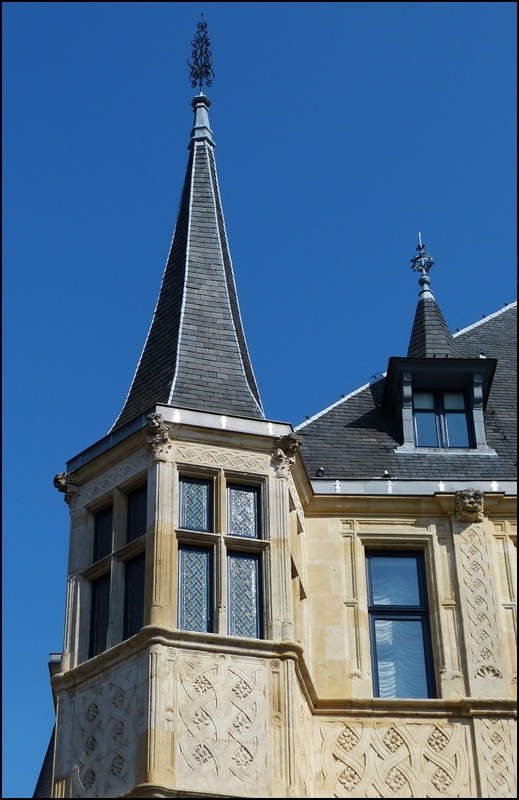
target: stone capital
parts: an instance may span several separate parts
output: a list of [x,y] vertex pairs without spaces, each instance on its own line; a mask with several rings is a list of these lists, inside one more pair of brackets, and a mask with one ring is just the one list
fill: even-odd
[[80,491],[78,478],[72,473],[62,472],[64,473],[57,473],[54,478],[53,483],[56,488],[61,492],[64,493],[64,500],[70,507],[72,501],[76,499]]
[[147,422],[145,427],[148,445],[152,453],[153,457],[154,463],[163,462],[167,462],[167,456],[172,446],[172,442],[170,437],[171,431],[171,425],[166,423],[162,415],[157,413],[153,413],[147,416]]

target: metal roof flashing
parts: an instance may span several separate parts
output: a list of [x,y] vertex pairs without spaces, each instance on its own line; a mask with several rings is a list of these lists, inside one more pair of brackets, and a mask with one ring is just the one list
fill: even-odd
[[143,428],[147,422],[147,416],[152,413],[157,413],[162,415],[165,421],[174,424],[222,430],[226,430],[230,432],[265,436],[280,437],[293,431],[292,425],[285,422],[262,420],[175,407],[158,404],[101,439],[71,459],[66,462],[67,472],[72,472],[80,467],[85,465],[127,439]]

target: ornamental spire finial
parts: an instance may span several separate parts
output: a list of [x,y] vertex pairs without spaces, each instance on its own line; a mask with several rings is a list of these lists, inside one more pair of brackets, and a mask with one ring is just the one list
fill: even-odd
[[425,252],[425,245],[422,243],[421,234],[422,233],[418,232],[418,245],[416,248],[418,255],[412,258],[411,261],[413,271],[420,272],[424,275],[429,273],[429,269],[434,265],[434,261],[430,255]]
[[430,279],[428,274],[430,269],[433,265],[434,261],[430,255],[425,250],[425,245],[422,243],[421,234],[422,233],[418,232],[418,246],[416,247],[417,255],[411,259],[411,263],[413,271],[420,272],[419,284],[421,287],[420,297],[424,299],[434,299],[430,287]]
[[201,19],[197,26],[197,31],[191,43],[193,48],[192,53],[192,60],[186,60],[190,69],[190,78],[192,87],[195,88],[198,84],[200,88],[200,94],[203,94],[203,82],[210,88],[212,85],[212,81],[214,77],[214,73],[212,69],[212,55],[209,49],[211,43],[207,33],[207,25],[202,12]]

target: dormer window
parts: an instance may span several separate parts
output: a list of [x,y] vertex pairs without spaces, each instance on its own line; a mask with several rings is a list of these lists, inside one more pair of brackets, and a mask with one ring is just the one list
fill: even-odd
[[417,447],[458,448],[471,448],[471,440],[469,422],[467,414],[467,402],[463,392],[417,391],[413,395],[413,408],[415,443]]

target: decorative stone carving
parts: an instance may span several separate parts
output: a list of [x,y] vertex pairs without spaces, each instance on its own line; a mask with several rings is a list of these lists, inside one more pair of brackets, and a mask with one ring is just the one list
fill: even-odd
[[275,443],[276,449],[272,456],[272,464],[278,477],[287,478],[291,467],[295,461],[296,454],[303,442],[302,438],[293,432],[276,439]]
[[100,677],[93,683],[77,687],[75,705],[74,740],[72,744],[72,797],[109,797],[118,796],[132,787],[135,756],[135,737],[136,708],[135,687],[137,669],[134,661],[131,665]]
[[171,449],[172,445],[170,438],[172,427],[169,423],[166,423],[162,415],[157,413],[153,413],[147,416],[147,422],[145,428],[147,436],[147,441],[153,455],[154,462],[166,462],[168,453]]
[[79,487],[79,481],[76,475],[72,473],[63,472],[65,473],[59,473],[55,475],[53,483],[56,488],[65,495],[63,500],[69,505],[76,498],[80,491]]
[[119,484],[137,474],[147,467],[149,463],[149,455],[142,455],[137,458],[132,459],[121,463],[116,470],[108,472],[97,478],[94,483],[85,484],[83,491],[83,498],[86,505],[97,497],[107,492],[115,487]]
[[484,493],[476,489],[464,489],[466,490],[457,491],[455,495],[455,501],[456,519],[460,522],[481,522],[484,518]]
[[515,744],[511,728],[515,726],[515,720],[483,719],[475,721],[479,767],[482,780],[482,796],[491,798],[517,797],[516,785]]
[[223,450],[210,449],[193,445],[179,445],[176,450],[175,459],[179,463],[183,462],[222,467],[229,467],[233,469],[246,471],[261,472],[266,471],[268,464],[266,457],[262,456],[253,456],[243,453],[230,453]]
[[502,676],[498,669],[490,665],[485,665],[476,670],[475,675],[476,677],[489,678],[501,678]]
[[196,790],[202,783],[205,791],[243,796],[267,794],[266,672],[263,660],[230,656],[222,659],[211,655],[196,655],[188,651],[179,653],[179,723],[177,740],[179,788],[188,791]]
[[346,723],[333,723],[328,727],[322,727],[321,769],[324,780],[318,796],[333,797],[434,797],[443,795],[449,797],[472,797],[477,795],[469,765],[472,757],[469,724],[459,721],[455,724],[445,724],[438,721],[374,721],[350,719]]

